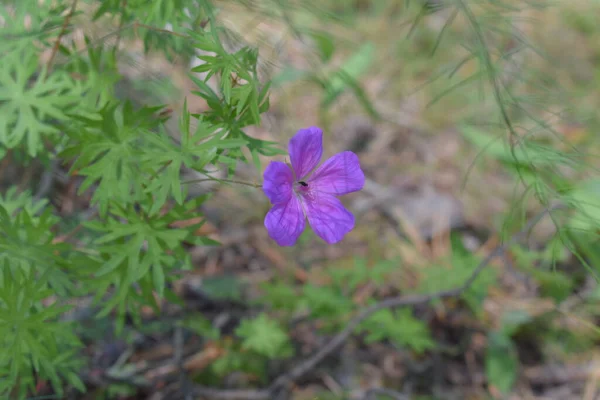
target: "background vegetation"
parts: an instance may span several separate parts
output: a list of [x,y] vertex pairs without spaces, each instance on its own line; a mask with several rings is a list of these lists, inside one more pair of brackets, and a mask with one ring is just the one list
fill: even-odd
[[[258,0],[254,1],[164,0],[3,0],[0,5],[0,394],[3,398],[143,399],[597,399],[598,389],[599,246],[598,109],[600,101],[600,4],[581,0],[558,2],[495,0]],[[281,248],[269,239],[262,222],[270,204],[260,189],[265,164],[285,157],[288,139],[299,129],[315,124],[325,129],[325,157],[346,149],[358,153],[367,181],[363,190],[343,198],[357,219],[356,229],[337,245],[328,246],[307,229],[294,248]]]

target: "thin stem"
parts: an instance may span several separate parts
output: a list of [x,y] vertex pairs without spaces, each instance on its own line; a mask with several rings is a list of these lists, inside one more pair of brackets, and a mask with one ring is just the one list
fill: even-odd
[[172,164],[172,160],[169,160],[164,164],[151,176],[149,180],[150,182],[152,181],[161,173]]
[[[83,227],[83,225],[84,221],[81,221],[72,230],[65,234],[60,236],[57,236],[53,241],[53,243],[61,243],[66,242],[76,235]],[[98,210],[94,210],[86,219],[86,221],[90,220],[94,218],[98,215]]]
[[125,20],[125,13],[127,5],[127,0],[123,0],[122,5],[122,11],[119,25],[117,37],[115,45],[113,49],[115,56],[117,52],[120,45],[121,37],[121,33],[122,33]]
[[53,47],[47,64],[47,68],[49,71],[58,51],[61,41],[66,32],[68,26],[71,19],[75,12],[78,0],[73,0],[69,14],[65,18],[62,25],[61,30]]
[[248,182],[229,179],[206,178],[205,178],[201,179],[198,179],[182,182],[182,184],[191,184],[204,182],[211,181],[222,182],[238,184],[257,188],[261,188],[263,186],[262,185],[254,183]]
[[158,32],[169,34],[183,38],[188,39],[190,39],[190,36],[180,33],[168,30],[155,27],[137,22],[134,22],[134,27],[139,27],[151,30]]
[[139,27],[158,32],[172,35],[184,38],[189,40],[191,37],[187,35],[164,29],[159,28],[144,24],[134,21],[134,22],[123,25],[114,31],[107,34],[101,37],[96,39],[83,49],[78,50],[73,54],[78,54],[83,53],[91,47],[95,46],[99,43],[105,42],[106,40],[115,36],[119,37],[123,32],[132,29],[137,37],[137,28]]

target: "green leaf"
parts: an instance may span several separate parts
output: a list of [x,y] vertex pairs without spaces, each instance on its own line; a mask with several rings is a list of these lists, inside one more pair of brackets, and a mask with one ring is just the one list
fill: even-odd
[[210,321],[201,315],[197,314],[183,320],[182,320],[180,324],[181,326],[191,330],[197,334],[207,339],[212,340],[217,340],[220,336],[219,329],[213,326]]
[[115,52],[109,51],[103,46],[94,46],[91,39],[84,35],[85,42],[87,47],[87,57],[77,51],[69,52],[67,55],[70,61],[64,68],[73,75],[85,78],[77,80],[77,84],[80,85],[80,90],[86,94],[80,98],[79,108],[84,108],[92,110],[100,106],[109,102],[119,95],[119,83],[121,79],[118,68],[116,54]]
[[262,168],[261,163],[258,152],[256,150],[253,149],[249,151],[251,151],[252,161],[258,173],[262,172]]
[[510,310],[502,314],[501,323],[501,331],[505,336],[509,337],[515,333],[521,326],[531,321],[532,318],[530,314],[522,310]]
[[330,60],[333,55],[335,51],[335,46],[334,41],[331,35],[325,32],[311,31],[310,35],[317,45],[322,61],[326,63]]
[[365,258],[355,257],[353,266],[349,268],[342,266],[339,268],[332,268],[328,273],[333,279],[337,287],[347,289],[351,291],[357,290],[358,286],[363,285],[369,282],[373,282],[380,285],[384,283],[387,275],[397,268],[399,260],[378,260],[374,265],[370,265]]
[[79,377],[78,375],[72,372],[69,372],[66,377],[68,382],[78,390],[79,392],[84,393],[86,392],[86,387],[85,385]]
[[366,342],[371,343],[383,340],[388,339],[400,346],[407,346],[417,353],[421,353],[435,347],[435,343],[432,339],[428,328],[425,323],[413,317],[410,309],[406,308],[396,311],[387,309],[379,311],[362,323],[361,329],[367,332]]
[[[452,232],[451,237],[452,253],[449,260],[451,265],[432,265],[423,271],[423,278],[419,284],[418,291],[422,293],[430,293],[459,287],[471,276],[474,269],[480,263],[480,257],[472,254],[464,247],[460,234]],[[467,303],[474,312],[478,313],[482,311],[482,305],[488,291],[488,287],[496,281],[496,272],[492,269],[487,268],[482,271],[475,282],[470,287],[461,294],[461,298]]]
[[[512,151],[504,138],[499,136],[495,137],[477,126],[463,125],[460,129],[463,136],[487,154],[508,166],[512,166],[515,172],[517,167],[525,170],[532,165],[539,166],[550,166],[559,164],[572,165],[574,161],[565,153],[558,152],[550,146],[541,143],[537,143],[531,139],[521,141]],[[533,181],[539,181],[538,178]]]
[[326,105],[332,104],[347,86],[348,82],[356,82],[361,75],[365,73],[374,59],[375,45],[369,41],[359,48],[351,57],[347,59],[341,67],[326,84],[326,95],[323,100],[323,104]]
[[567,299],[572,293],[575,283],[572,277],[560,271],[548,271],[532,268],[528,271],[535,279],[539,283],[541,295],[550,297],[559,303]]
[[295,82],[302,79],[305,79],[310,72],[305,71],[289,66],[285,66],[278,74],[273,77],[271,84],[275,87],[280,87],[287,83]]
[[300,299],[296,290],[290,285],[284,282],[266,282],[260,286],[264,292],[264,296],[259,299],[259,302],[275,310],[282,310],[292,312],[296,310],[300,303]]
[[[155,135],[151,130],[159,123],[155,113],[163,107],[143,107],[136,110],[127,102],[122,105],[116,103],[107,105],[99,110],[95,118],[87,120],[75,117],[82,122],[71,126],[66,131],[72,143],[59,156],[67,158],[76,158],[71,171],[80,168],[79,174],[85,177],[80,189],[80,193],[96,185],[93,196],[93,203],[98,204],[101,215],[105,215],[110,202],[116,202],[124,206],[131,205],[143,196],[144,182],[140,174],[140,165],[144,160],[144,155],[141,149],[148,148],[144,141]],[[152,171],[147,171],[149,176]],[[157,166],[153,163],[152,168]]]
[[[0,372],[1,380],[10,382],[10,390],[15,394],[31,388],[34,376],[40,380],[50,380],[56,393],[62,393],[64,381],[80,367],[80,362],[75,355],[81,347],[81,343],[73,332],[73,325],[64,321],[57,321],[56,317],[66,311],[56,303],[45,307],[41,302],[53,292],[46,289],[51,271],[40,274],[34,278],[34,271],[26,272],[19,270],[8,271],[11,268],[3,268],[0,286],[0,346],[7,351],[0,352]],[[8,396],[3,385],[0,389],[0,397]]]
[[156,264],[155,263],[152,267],[153,279],[154,286],[156,289],[160,297],[162,298],[164,294],[165,284],[165,277],[164,272],[161,266]]
[[269,318],[266,314],[262,313],[257,318],[251,319],[244,319],[236,330],[236,334],[242,337],[242,348],[253,351],[270,359],[274,359],[280,357],[290,355],[291,351],[288,337],[285,331],[281,328],[277,322]]
[[10,57],[4,56],[3,66],[0,70],[0,144],[9,148],[14,148],[23,144],[32,158],[42,149],[44,136],[59,132],[57,124],[68,120],[67,114],[80,99],[80,95],[76,90],[77,86],[66,72],[60,70],[54,71],[50,74],[43,68],[38,72],[38,58],[28,50]]
[[[363,107],[367,111],[371,117],[378,119],[380,116],[365,92],[359,83],[354,78],[344,71],[338,71],[335,76],[340,78],[353,92],[359,102]],[[331,103],[326,103],[323,105],[327,106]]]
[[341,317],[353,310],[354,306],[353,302],[349,298],[339,291],[334,288],[328,287],[320,287],[308,284],[303,287],[303,298],[311,312],[311,315],[316,318],[323,317],[328,318]]
[[565,199],[571,206],[575,208],[576,213],[570,219],[568,223],[569,227],[575,230],[579,230],[585,232],[595,231],[600,224],[600,180],[596,179],[591,179],[578,184],[570,193],[566,194]]
[[0,195],[0,207],[4,208],[7,214],[14,218],[17,212],[22,209],[32,218],[32,223],[35,224],[40,220],[35,215],[41,212],[47,205],[48,201],[44,199],[36,201],[34,201],[30,192],[26,191],[19,193],[17,186],[11,186],[4,194],[4,196]]
[[504,394],[508,394],[512,388],[516,380],[518,369],[518,365],[517,352],[515,346],[509,337],[500,332],[492,332],[488,337],[488,345],[485,358],[485,367],[486,375],[490,385],[492,385]]
[[234,275],[223,275],[221,276],[212,276],[204,278],[202,287],[204,292],[210,297],[215,299],[232,300],[241,300],[242,296],[242,286],[238,277]]
[[104,264],[96,273],[96,276],[99,277],[108,274],[120,266],[124,262],[128,255],[124,253],[118,254],[112,256],[109,261]]
[[[167,211],[150,217],[148,212],[154,205],[154,199],[149,195],[135,206],[125,208],[112,205],[104,224],[87,224],[87,227],[96,233],[100,233],[96,242],[96,250],[100,252],[101,266],[96,272],[96,277],[102,278],[104,284],[114,284],[118,291],[112,298],[104,303],[101,316],[118,307],[126,307],[138,309],[137,303],[154,305],[155,300],[151,293],[153,288],[162,297],[167,295],[166,283],[169,278],[168,273],[174,269],[190,269],[190,257],[182,243],[186,242],[195,243],[203,238],[197,238],[195,234],[198,224],[193,224],[180,228],[173,227],[173,223],[190,219],[189,211],[197,208],[209,196],[202,196],[196,199],[192,199],[180,205],[175,204]],[[142,290],[141,295],[134,287],[137,282]]]

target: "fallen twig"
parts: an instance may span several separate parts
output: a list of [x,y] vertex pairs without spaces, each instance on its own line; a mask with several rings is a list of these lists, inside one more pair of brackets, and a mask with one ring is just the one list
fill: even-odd
[[528,382],[532,385],[552,385],[554,386],[569,383],[585,381],[595,376],[600,369],[600,365],[595,362],[590,362],[586,364],[574,366],[574,365],[565,366],[561,365],[552,365],[531,367],[524,370],[523,374]]
[[410,398],[405,395],[389,389],[381,388],[374,388],[367,390],[365,396],[365,400],[375,400],[379,398],[378,396],[384,396],[396,400],[407,400]]
[[269,389],[263,390],[225,390],[202,387],[203,386],[196,385],[193,389],[193,394],[202,398],[214,400],[268,400],[272,399],[271,392]]

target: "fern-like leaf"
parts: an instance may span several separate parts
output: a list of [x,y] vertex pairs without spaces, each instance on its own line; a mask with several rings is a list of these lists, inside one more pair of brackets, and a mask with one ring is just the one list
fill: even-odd
[[41,72],[37,74],[39,68],[37,55],[29,51],[4,56],[3,65],[0,69],[0,144],[12,149],[22,144],[26,147],[28,154],[34,158],[43,146],[44,136],[58,132],[57,122],[65,122],[68,118],[66,114],[78,101],[77,86],[64,71],[56,71],[49,75],[43,66]]

